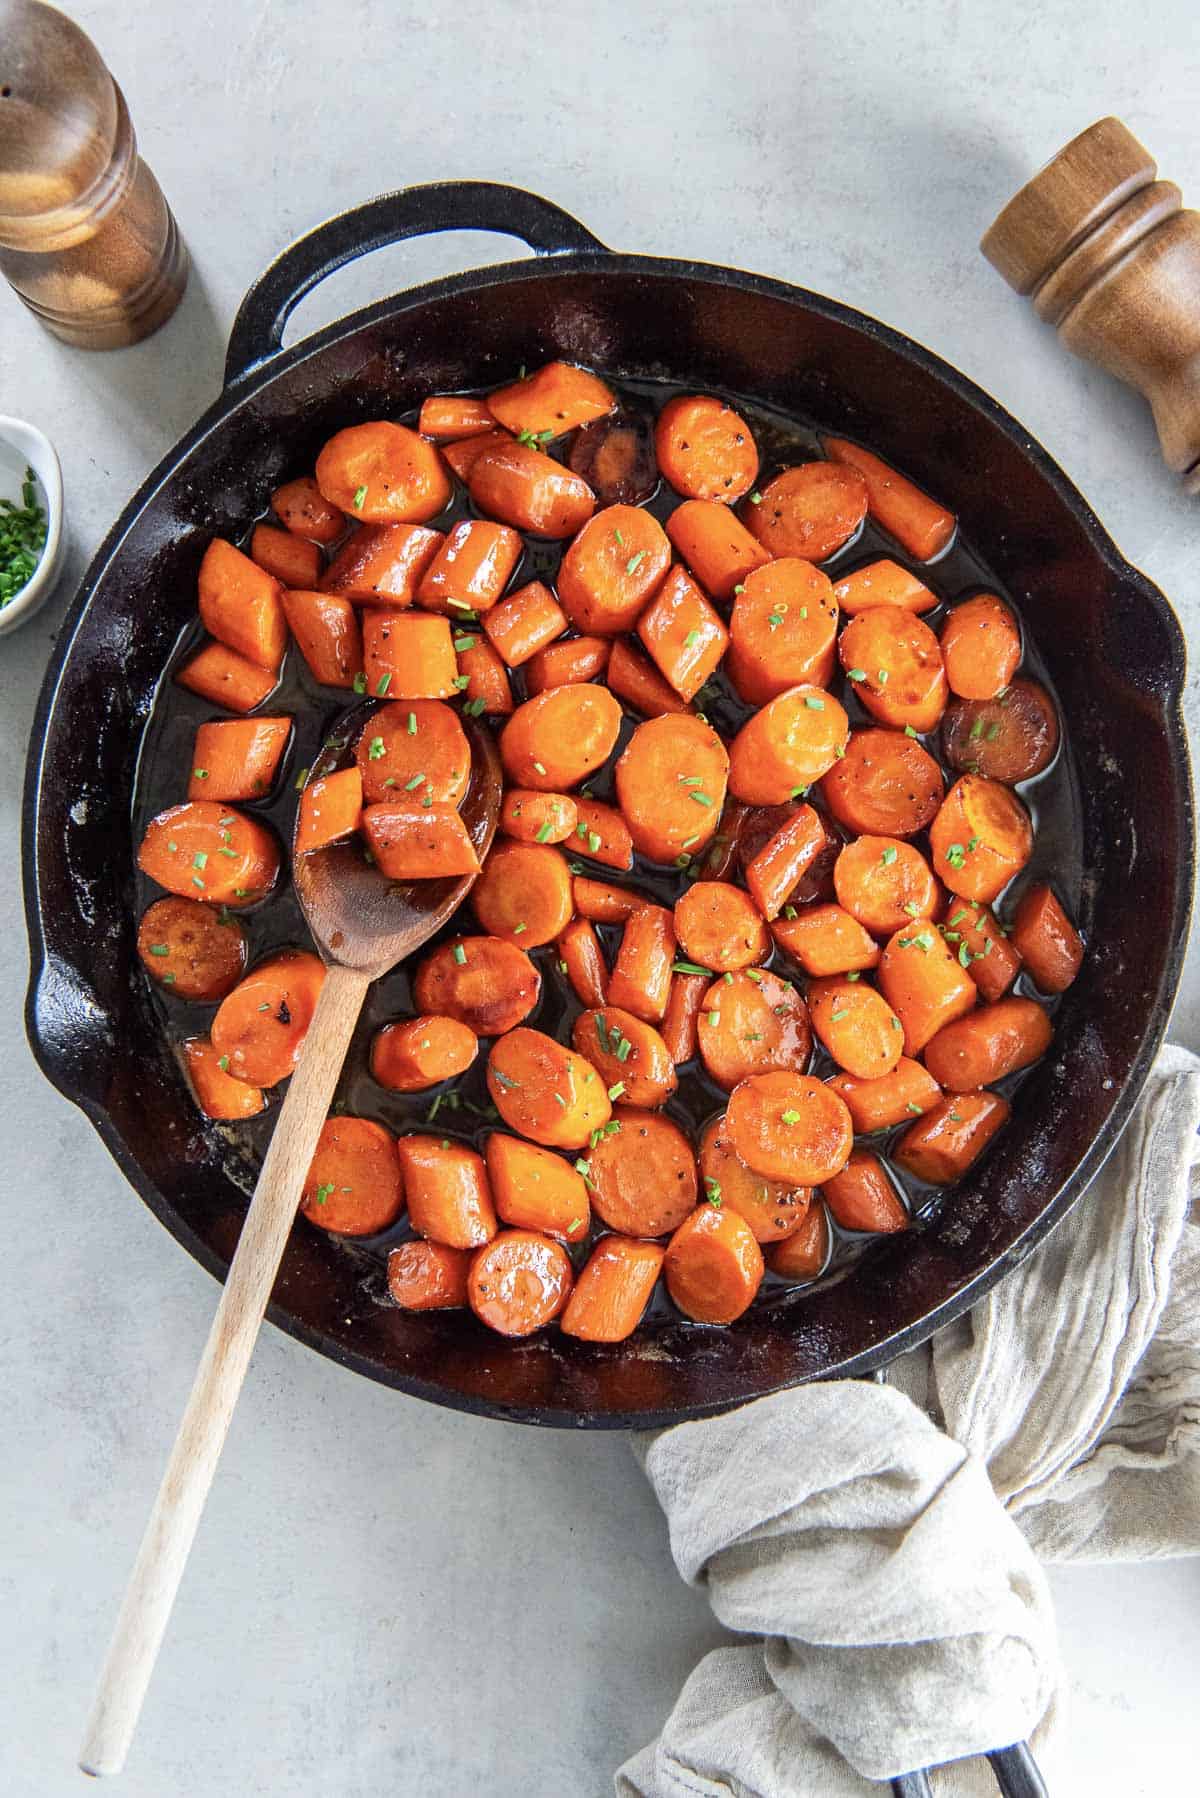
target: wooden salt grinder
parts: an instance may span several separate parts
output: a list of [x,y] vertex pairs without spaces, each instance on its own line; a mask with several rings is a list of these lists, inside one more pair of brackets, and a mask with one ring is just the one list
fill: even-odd
[[1179,474],[1188,493],[1200,494],[1200,213],[1182,209],[1180,188],[1156,177],[1158,168],[1148,152],[1118,119],[1110,116],[1092,125],[1063,148],[1004,208],[982,239],[981,250],[1017,292],[1032,296],[1038,315],[1055,325],[1065,346],[1138,389],[1150,403],[1165,460]]

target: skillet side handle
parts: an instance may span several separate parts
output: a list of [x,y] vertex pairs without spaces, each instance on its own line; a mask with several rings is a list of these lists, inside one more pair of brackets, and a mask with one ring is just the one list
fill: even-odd
[[326,277],[360,256],[392,243],[449,230],[490,231],[522,239],[538,256],[603,251],[607,248],[568,212],[524,189],[483,181],[457,181],[428,184],[397,190],[361,204],[320,225],[285,250],[250,287],[241,303],[231,333],[224,374],[225,387],[239,381],[280,350],[286,321],[297,303]]

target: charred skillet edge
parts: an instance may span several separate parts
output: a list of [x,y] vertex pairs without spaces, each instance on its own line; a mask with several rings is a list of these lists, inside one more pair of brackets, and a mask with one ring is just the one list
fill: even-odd
[[[56,1049],[41,1036],[37,1005],[51,978],[41,906],[37,835],[41,776],[47,726],[79,628],[94,591],[133,523],[174,470],[177,463],[283,369],[411,306],[424,305],[457,292],[480,292],[514,279],[547,280],[587,273],[666,275],[776,298],[862,332],[949,389],[1014,442],[1082,528],[1092,548],[1123,586],[1152,608],[1166,628],[1171,648],[1157,702],[1179,798],[1184,852],[1176,872],[1172,940],[1145,1040],[1123,1085],[1104,1131],[1027,1231],[995,1263],[916,1323],[822,1374],[821,1378],[866,1374],[919,1343],[985,1293],[1058,1224],[1101,1167],[1126,1125],[1166,1031],[1181,970],[1191,906],[1191,867],[1195,836],[1190,766],[1181,708],[1185,663],[1184,637],[1173,610],[1159,589],[1122,557],[1092,509],[1044,448],[991,395],[916,341],[841,303],[777,280],[707,264],[599,252],[561,254],[546,262],[520,260],[428,283],[351,315],[265,362],[220,396],[144,481],[101,544],[65,620],[36,707],[24,788],[22,830],[23,887],[32,960],[25,1018],[31,1047],[46,1077],[88,1117],[131,1185],[187,1251],[220,1280],[227,1264],[192,1233],[135,1165],[102,1106],[80,1090]],[[601,1415],[505,1404],[453,1393],[432,1382],[391,1372],[272,1306],[267,1314],[281,1329],[349,1369],[451,1408],[504,1420],[556,1427],[650,1429],[727,1410],[730,1402]]]

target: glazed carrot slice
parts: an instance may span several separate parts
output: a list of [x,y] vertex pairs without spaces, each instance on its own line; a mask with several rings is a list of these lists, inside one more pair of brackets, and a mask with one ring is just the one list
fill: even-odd
[[779,695],[751,717],[738,733],[730,750],[730,787],[735,796],[753,805],[772,805],[803,796],[809,785],[827,772],[845,749],[850,727],[844,708],[831,694],[811,685],[799,685]]
[[532,697],[552,687],[567,684],[578,684],[602,678],[608,665],[611,646],[610,640],[597,637],[575,637],[552,643],[532,656],[524,665],[527,694]]
[[572,1046],[596,1068],[610,1093],[631,1106],[652,1111],[666,1102],[678,1086],[674,1062],[662,1037],[654,1027],[632,1013],[602,1002],[578,1015],[572,1028]]
[[149,975],[179,999],[207,1002],[218,1001],[235,986],[245,970],[247,955],[245,932],[231,915],[190,899],[172,896],[150,904],[139,923],[137,942],[138,954]]
[[574,831],[568,845],[574,853],[627,872],[633,865],[633,847],[630,832],[620,812],[608,804],[578,795],[576,801],[577,819]]
[[[722,824],[733,832],[731,869],[735,862],[745,880],[752,865],[778,834],[802,814],[798,800],[790,800],[781,804],[760,806],[744,806],[737,802],[738,814]],[[835,860],[843,845],[843,839],[821,814],[817,814],[823,833],[823,841],[788,898],[794,910],[817,899],[832,897],[832,873]]]
[[393,611],[412,605],[422,580],[446,542],[442,533],[418,524],[365,525],[351,536],[321,580],[321,590],[366,605],[378,605]]
[[527,1336],[552,1321],[566,1306],[572,1286],[572,1265],[562,1245],[533,1231],[505,1230],[473,1256],[468,1281],[468,1303],[480,1320],[500,1335],[517,1338]]
[[637,506],[613,505],[591,518],[576,535],[563,558],[557,581],[559,599],[572,624],[582,633],[610,636],[632,629],[671,565],[671,547],[663,528],[652,514]]
[[867,930],[878,936],[890,935],[903,927],[918,928],[921,921],[933,918],[941,901],[941,892],[925,858],[913,845],[885,836],[863,835],[841,849],[834,867],[834,883],[839,905]]
[[450,442],[495,431],[495,421],[484,399],[468,395],[437,395],[426,398],[421,407],[418,422],[419,434],[438,442]]
[[562,1316],[560,1325],[564,1334],[591,1342],[618,1342],[627,1339],[639,1325],[658,1278],[666,1251],[664,1245],[611,1234],[602,1237],[580,1274]]
[[529,949],[554,941],[568,925],[573,913],[571,877],[566,861],[555,846],[498,839],[493,844],[472,893],[472,906],[483,928],[490,935]]
[[604,764],[615,745],[621,725],[621,709],[610,692],[591,683],[574,683],[552,688],[519,706],[505,725],[500,735],[500,752],[508,782],[541,791],[568,790]]
[[727,882],[697,881],[683,893],[674,906],[674,927],[683,957],[715,973],[749,968],[766,958],[771,939],[749,894]]
[[497,1234],[498,1224],[484,1158],[465,1144],[431,1135],[415,1134],[400,1137],[396,1148],[411,1224],[418,1234],[452,1248],[468,1249],[490,1242]]
[[732,1090],[726,1114],[726,1136],[740,1159],[754,1171],[803,1186],[820,1185],[846,1165],[854,1138],[850,1114],[840,1095],[816,1078],[784,1070],[748,1076]]
[[466,479],[472,499],[481,512],[530,535],[559,540],[575,535],[592,515],[595,505],[594,493],[584,480],[539,450],[510,438],[494,441],[482,438],[475,440],[483,447],[470,464]]
[[266,1098],[261,1089],[234,1077],[221,1066],[222,1058],[207,1037],[187,1039],[181,1046],[183,1062],[197,1104],[204,1115],[216,1121],[241,1121],[258,1115],[266,1107]]
[[215,537],[205,552],[198,575],[199,618],[213,637],[243,658],[270,673],[278,672],[287,646],[288,634],[278,582],[231,544]]
[[758,1290],[765,1270],[762,1253],[747,1222],[735,1212],[702,1205],[680,1224],[668,1246],[663,1270],[668,1290],[677,1308],[694,1321],[711,1324],[731,1324],[747,1310]]
[[389,880],[402,881],[456,877],[477,873],[480,867],[476,851],[458,810],[453,805],[435,804],[428,806],[392,802],[365,806],[361,823],[369,847],[380,872]]
[[559,936],[556,944],[561,970],[565,972],[576,995],[585,1006],[603,1006],[607,997],[608,970],[602,946],[592,924],[586,918],[574,918]]
[[465,1307],[467,1303],[467,1287],[471,1253],[422,1239],[412,1239],[389,1252],[387,1267],[387,1280],[390,1297],[404,1309],[416,1311]]
[[593,1066],[573,1051],[542,1032],[521,1025],[498,1038],[492,1045],[487,1070],[488,1091],[504,1122],[512,1129],[547,1147],[580,1150],[587,1145],[593,1133],[609,1122],[612,1108],[604,1085]]
[[1020,664],[1022,651],[1020,628],[1010,608],[996,595],[982,593],[953,607],[941,632],[941,648],[950,690],[959,697],[971,700],[990,700],[1002,694]]
[[357,766],[311,780],[301,793],[298,811],[294,848],[297,855],[311,852],[354,834],[362,825],[363,798],[362,777]]
[[670,569],[653,599],[637,621],[637,633],[663,677],[683,701],[690,701],[716,670],[729,642],[729,633],[716,611],[686,571],[678,564]]
[[1038,884],[1030,888],[1022,897],[1015,914],[1011,942],[1040,990],[1050,993],[1063,992],[1074,980],[1082,963],[1084,944],[1049,886]]
[[442,510],[451,496],[451,482],[437,449],[409,428],[386,421],[374,421],[344,428],[327,441],[316,461],[315,476],[321,495],[348,515],[366,523],[425,523]]
[[664,1016],[669,993],[676,943],[672,913],[658,905],[644,905],[634,912],[625,924],[620,945],[609,980],[609,997],[612,1004],[624,1008],[645,1021],[656,1023]]
[[770,559],[770,554],[726,506],[712,501],[686,500],[670,514],[665,528],[669,539],[704,591],[716,600],[728,602],[752,570]]
[[201,725],[196,732],[187,798],[223,801],[251,801],[265,797],[273,786],[292,731],[292,720],[288,717],[260,717],[252,720],[214,721]]
[[577,875],[573,879],[573,893],[575,909],[581,916],[594,922],[609,923],[624,923],[636,911],[651,901],[643,894],[583,876]]
[[866,483],[870,514],[916,560],[927,561],[941,554],[948,546],[956,531],[956,518],[877,456],[855,444],[838,438],[822,437],[822,448],[835,463],[858,470]]
[[688,499],[715,501],[731,506],[749,492],[758,474],[759,458],[753,435],[744,420],[726,403],[710,395],[676,396],[660,412],[655,429],[655,448],[659,469],[676,491]]
[[1028,813],[1017,797],[1005,785],[970,774],[962,776],[950,790],[929,829],[934,870],[952,892],[976,902],[991,903],[1027,862],[1032,851],[1033,833]]
[[487,1168],[497,1214],[504,1224],[537,1231],[572,1243],[586,1237],[590,1222],[590,1208],[587,1187],[581,1174],[557,1154],[517,1138],[497,1132],[489,1135],[486,1145]]
[[698,1022],[698,1044],[707,1072],[728,1091],[751,1075],[777,1071],[804,1072],[811,1056],[812,1034],[804,1001],[791,985],[770,971],[757,970],[726,975],[708,988]]
[[868,508],[867,484],[854,470],[826,461],[815,461],[788,468],[767,484],[760,494],[751,494],[741,514],[756,539],[775,557],[800,557],[815,563],[827,559],[844,546],[860,530]]
[[910,1219],[904,1205],[878,1157],[868,1150],[855,1148],[843,1170],[822,1186],[823,1197],[838,1224],[844,1229],[857,1232],[894,1233],[906,1229]]
[[972,905],[953,896],[946,907],[939,930],[973,980],[983,1000],[993,1001],[1001,997],[1013,983],[1022,965],[1022,958],[1012,942],[1004,934],[992,913],[984,907]]
[[827,1215],[823,1204],[815,1201],[809,1208],[803,1221],[794,1233],[769,1247],[766,1252],[766,1262],[771,1271],[782,1278],[797,1282],[814,1280],[824,1269],[829,1257],[830,1237]]
[[280,851],[274,835],[266,825],[224,805],[210,801],[190,801],[159,813],[148,825],[136,858],[143,873],[172,893],[216,905],[241,906],[263,897],[274,885],[280,869]]
[[939,603],[938,596],[913,573],[892,560],[884,558],[865,565],[834,583],[833,592],[836,603],[848,617],[878,605],[896,606],[917,613],[933,609]]
[[822,793],[831,815],[853,833],[902,838],[916,834],[930,823],[944,798],[944,783],[939,765],[920,743],[900,732],[876,729],[852,730],[844,755],[823,778]]
[[992,1084],[1028,1066],[1045,1054],[1053,1038],[1053,1026],[1043,1006],[1030,999],[1011,995],[944,1026],[925,1046],[925,1059],[930,1072],[950,1092],[964,1092]]
[[475,1059],[478,1043],[475,1033],[467,1026],[455,1019],[433,1015],[422,1015],[384,1026],[373,1039],[370,1057],[371,1073],[380,1085],[397,1092],[420,1092],[465,1072]]
[[617,405],[616,396],[596,374],[562,361],[554,361],[488,396],[487,406],[492,418],[510,432],[548,441],[610,413]]
[[812,1189],[754,1173],[739,1158],[725,1132],[724,1113],[706,1126],[700,1138],[699,1159],[703,1198],[714,1207],[730,1209],[743,1218],[760,1244],[781,1240],[802,1226],[812,1200]]
[[510,716],[515,708],[507,670],[503,661],[492,645],[483,638],[468,632],[453,639],[462,645],[456,652],[458,672],[456,683],[467,706],[477,714],[481,711],[493,716]]
[[522,1022],[536,1006],[541,991],[540,973],[527,955],[511,942],[488,936],[462,936],[440,945],[426,956],[419,966],[413,984],[414,1004],[424,1013],[434,1013],[458,1020],[479,1036],[498,1036]]
[[292,1073],[297,1062],[324,982],[325,966],[315,954],[287,949],[269,957],[252,970],[222,1001],[211,1026],[212,1043],[229,1074],[260,1087],[272,1086]]
[[281,599],[287,623],[313,676],[320,684],[349,689],[363,667],[362,641],[358,619],[349,601],[340,596],[321,592],[284,590]]
[[615,773],[617,796],[636,850],[654,862],[671,863],[681,855],[696,855],[713,837],[721,816],[730,764],[728,753],[715,731],[705,721],[691,715],[653,718],[637,726],[617,764]]
[[902,1056],[892,1073],[866,1080],[842,1071],[831,1076],[828,1083],[848,1107],[856,1134],[870,1134],[890,1128],[928,1111],[939,1102],[942,1096],[940,1087],[924,1067],[914,1060]]
[[560,844],[574,833],[578,815],[576,801],[571,796],[518,787],[508,787],[504,794],[499,828],[505,834],[521,842]]
[[687,974],[673,973],[667,1005],[660,1027],[662,1039],[674,1064],[678,1066],[693,1059],[698,1052],[698,1021],[709,985],[707,974]]
[[252,532],[249,552],[251,560],[284,586],[306,589],[315,586],[324,566],[320,551],[316,544],[270,524],[258,524]]
[[416,595],[418,604],[426,609],[461,617],[465,611],[483,612],[497,603],[522,554],[523,544],[519,534],[508,526],[481,519],[463,520],[452,528],[420,580]]
[[674,1230],[697,1202],[697,1172],[692,1148],[682,1129],[663,1114],[622,1104],[616,1107],[613,1116],[620,1128],[603,1132],[587,1155],[587,1173],[594,1210],[605,1224],[625,1235],[647,1238],[662,1236]]
[[569,466],[592,485],[600,505],[645,503],[652,497],[660,481],[653,447],[653,420],[644,404],[630,403],[619,407],[614,413],[582,427],[574,435],[566,453]]
[[977,988],[949,945],[933,926],[923,919],[895,932],[882,952],[878,973],[880,988],[903,1026],[905,1055],[918,1056],[933,1037],[947,1024],[973,1010],[977,999]]
[[369,1237],[389,1227],[404,1209],[404,1197],[394,1138],[386,1128],[368,1119],[350,1116],[330,1117],[323,1126],[303,1190],[299,1211],[313,1224],[334,1234]]
[[844,629],[839,645],[839,658],[863,707],[883,724],[924,733],[935,728],[947,704],[948,687],[938,638],[917,615],[898,607],[878,606],[856,615]]
[[839,976],[811,982],[806,999],[813,1031],[839,1066],[859,1079],[871,1079],[888,1075],[899,1062],[903,1046],[903,1027],[888,1002],[878,991],[862,982],[850,982]]
[[421,804],[427,799],[439,804],[458,805],[468,790],[470,771],[470,748],[455,711],[438,700],[408,699],[386,704],[372,715],[360,735],[354,752],[367,802],[398,800],[403,803]]
[[893,1153],[895,1161],[919,1179],[935,1185],[949,1185],[960,1179],[971,1167],[1009,1116],[1011,1108],[1003,1097],[990,1091],[949,1095],[906,1131]]
[[772,927],[773,938],[800,966],[806,974],[817,978],[873,968],[880,960],[878,946],[861,923],[839,905],[829,904],[794,911],[795,915],[776,920]]
[[823,820],[811,807],[801,804],[747,864],[745,870],[746,883],[763,918],[774,920],[825,846],[826,832]]
[[345,528],[346,520],[341,511],[322,496],[312,476],[304,476],[281,485],[271,496],[271,507],[287,530],[297,536],[324,545],[334,542]]
[[1060,731],[1055,702],[1039,683],[1025,677],[1016,677],[1005,692],[994,699],[978,701],[952,700],[941,723],[944,757],[953,768],[1010,784],[1029,779],[1049,766],[1058,750]]
[[442,443],[441,448],[443,459],[461,480],[468,482],[472,468],[477,460],[492,449],[510,443],[512,439],[509,433],[496,429],[483,433],[473,434],[468,438]]
[[364,670],[367,692],[373,695],[389,692],[394,697],[441,699],[455,694],[458,671],[448,619],[438,616],[371,610],[364,615],[363,626]]
[[761,705],[798,684],[827,685],[834,668],[838,609],[829,578],[811,563],[795,557],[785,557],[750,571],[737,592],[730,623],[731,646],[726,670],[741,698],[748,704]]
[[607,684],[612,691],[632,709],[649,718],[675,714],[692,714],[693,707],[682,698],[651,662],[629,643],[622,639],[613,643],[607,667]]
[[174,676],[177,684],[230,711],[248,713],[265,700],[278,684],[278,673],[269,673],[221,643],[213,641],[208,643],[182,666]]
[[551,591],[541,581],[533,581],[490,610],[482,621],[482,627],[493,647],[509,668],[523,665],[561,636],[567,628],[567,618]]

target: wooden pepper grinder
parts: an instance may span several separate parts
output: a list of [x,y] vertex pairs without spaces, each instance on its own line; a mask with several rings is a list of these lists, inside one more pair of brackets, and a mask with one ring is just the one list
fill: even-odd
[[1017,292],[1032,296],[1038,315],[1055,325],[1065,345],[1141,391],[1151,405],[1165,461],[1182,476],[1187,492],[1200,494],[1200,213],[1182,209],[1180,188],[1157,178],[1157,166],[1148,152],[1118,119],[1110,116],[1091,126],[1062,149],[1004,208],[982,239],[981,250]]
[[156,330],[175,311],[187,283],[188,257],[173,216],[151,171],[140,159],[124,98],[91,40],[67,16],[38,0],[0,0],[0,270],[27,306],[56,337],[81,348],[104,349],[130,344]]

